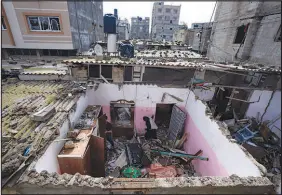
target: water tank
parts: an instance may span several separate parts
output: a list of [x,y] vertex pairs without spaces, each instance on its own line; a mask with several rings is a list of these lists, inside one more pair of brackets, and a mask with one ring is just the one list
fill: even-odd
[[117,38],[117,34],[108,34],[107,45],[107,50],[109,53],[116,52],[116,46]]
[[104,17],[104,33],[111,34],[116,34],[116,17],[112,14],[105,14]]
[[118,13],[117,9],[114,9],[114,15],[118,20]]
[[122,57],[133,58],[134,58],[134,47],[129,41],[127,42],[122,42],[119,47],[120,54]]

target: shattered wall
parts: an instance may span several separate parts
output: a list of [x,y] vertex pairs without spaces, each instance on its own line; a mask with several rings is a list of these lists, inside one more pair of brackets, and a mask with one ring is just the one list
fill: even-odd
[[204,176],[229,176],[233,174],[244,177],[245,176],[261,176],[261,172],[253,158],[247,157],[245,152],[240,147],[237,143],[232,143],[226,136],[230,134],[226,129],[222,127],[214,120],[209,118],[211,114],[207,114],[206,109],[206,105],[201,101],[196,98],[193,92],[189,92],[188,88],[162,88],[155,85],[124,85],[119,89],[118,85],[110,84],[100,84],[97,90],[92,89],[87,92],[89,103],[91,105],[103,105],[103,112],[107,114],[109,121],[110,119],[110,101],[115,101],[121,99],[131,100],[135,101],[134,123],[138,134],[144,134],[145,124],[143,120],[143,116],[150,116],[155,115],[157,103],[161,103],[162,97],[164,92],[171,94],[183,100],[183,102],[176,100],[169,96],[165,96],[163,103],[174,103],[187,112],[187,118],[185,125],[185,131],[189,132],[190,136],[185,144],[185,151],[189,153],[196,153],[199,149],[203,150],[203,156],[209,157],[209,161],[194,160],[194,166],[196,171]]
[[[41,171],[45,170],[51,173],[55,172],[60,173],[59,165],[58,163],[57,156],[64,145],[65,141],[60,141],[58,142],[53,142],[50,144],[45,152],[40,158],[35,165],[34,169],[35,168],[37,172],[41,172]],[[74,111],[69,114],[69,122],[67,119],[59,129],[60,133],[59,135],[56,139],[65,139],[70,128],[70,123],[75,123],[79,118],[88,105],[88,101],[87,96],[81,96],[77,102]]]
[[[273,91],[259,90],[254,90],[249,100],[250,101],[257,101],[259,96],[260,96],[260,100],[261,101],[250,104],[247,111],[245,116],[248,117],[252,117],[257,118],[257,113],[259,113],[259,122],[263,116],[262,121],[271,120],[273,120],[281,115],[281,91],[279,90],[272,92]],[[277,121],[270,125],[269,127],[277,136],[281,138],[281,116]]]

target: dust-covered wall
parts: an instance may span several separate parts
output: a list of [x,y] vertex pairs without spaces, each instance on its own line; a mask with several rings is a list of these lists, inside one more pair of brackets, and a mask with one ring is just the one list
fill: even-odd
[[74,48],[80,51],[85,51],[89,49],[91,43],[98,41],[103,39],[103,5],[102,1],[76,1],[68,0],[68,7],[70,20],[72,37]]

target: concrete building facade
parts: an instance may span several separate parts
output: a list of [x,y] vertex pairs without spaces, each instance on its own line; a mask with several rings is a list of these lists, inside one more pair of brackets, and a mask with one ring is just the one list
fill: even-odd
[[225,62],[240,62],[248,60],[252,62],[272,66],[281,66],[281,1],[267,1],[257,2],[251,1],[253,2],[218,2],[211,34],[211,42],[208,51],[208,56],[211,60]]
[[118,40],[125,40],[129,38],[130,30],[130,25],[127,19],[122,20],[120,19],[119,18],[117,26]]
[[204,22],[206,23],[192,23],[191,28],[194,29],[200,29],[209,27],[211,24],[208,22]]
[[165,5],[164,2],[155,2],[153,6],[152,15],[151,37],[153,41],[160,41],[164,39],[167,41],[172,41],[174,32],[179,29],[179,21],[181,5],[179,6],[169,5]]
[[134,39],[149,39],[149,29],[150,19],[149,17],[145,17],[143,20],[141,17],[132,17],[131,20],[131,38]]
[[73,1],[23,1],[16,1],[6,1],[2,2],[2,21],[5,21],[2,25],[2,48],[4,48],[4,55],[48,55],[68,55],[77,51],[81,51],[89,49],[90,44],[103,38],[103,6],[102,2],[92,1],[85,2]]

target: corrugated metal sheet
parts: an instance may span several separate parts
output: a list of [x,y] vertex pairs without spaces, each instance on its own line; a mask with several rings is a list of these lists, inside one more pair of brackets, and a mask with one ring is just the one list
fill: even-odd
[[94,59],[89,59],[83,58],[85,59],[70,59],[62,61],[68,65],[72,66],[88,64],[93,65],[113,65],[134,66],[143,66],[164,67],[168,67],[172,68],[174,67],[179,68],[183,68],[202,69],[219,71],[222,70],[238,71],[245,72],[268,72],[281,73],[281,68],[277,67],[261,67],[255,66],[251,64],[242,66],[232,65],[227,65],[209,62],[187,62],[189,61],[173,62],[168,61],[166,62],[160,62],[145,60],[143,59],[139,60],[125,61],[118,59],[107,60],[97,61]]

